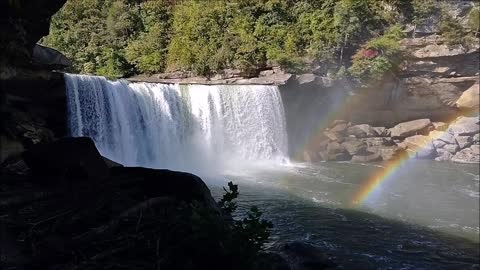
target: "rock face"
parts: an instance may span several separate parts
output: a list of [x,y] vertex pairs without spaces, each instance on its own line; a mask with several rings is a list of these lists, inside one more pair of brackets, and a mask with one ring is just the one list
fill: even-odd
[[430,120],[428,119],[418,119],[420,120],[416,120],[403,123],[397,125],[391,129],[390,130],[392,139],[393,138],[405,138],[413,135],[422,134],[428,134],[429,128],[431,128],[432,124]]
[[105,180],[109,175],[109,171],[108,167],[95,146],[94,142],[89,138],[65,138],[52,143],[35,145],[24,153],[24,159],[38,180],[54,182],[66,178],[70,181],[73,179],[86,179],[96,181]]
[[27,62],[32,56],[34,46],[40,38],[48,34],[50,26],[50,18],[62,7],[66,0],[27,0],[23,1],[0,1],[0,59],[5,62],[16,65],[18,61],[23,61]]

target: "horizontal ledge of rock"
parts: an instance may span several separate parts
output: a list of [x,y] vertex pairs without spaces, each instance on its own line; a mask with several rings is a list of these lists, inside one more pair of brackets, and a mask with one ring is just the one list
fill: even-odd
[[150,76],[146,75],[141,75],[126,79],[131,82],[163,83],[168,84],[192,84],[215,85],[283,85],[287,84],[289,80],[293,79],[295,76],[291,74],[285,73],[287,74],[273,74],[265,76],[249,78],[239,77],[220,79],[210,78],[197,76],[193,77],[179,78],[162,78],[154,75]]

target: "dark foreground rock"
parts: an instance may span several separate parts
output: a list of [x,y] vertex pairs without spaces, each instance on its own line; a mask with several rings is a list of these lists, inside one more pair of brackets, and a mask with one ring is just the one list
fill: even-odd
[[1,165],[0,176],[0,239],[1,269],[184,269],[225,269],[286,270],[290,267],[278,254],[262,253],[236,228],[230,215],[224,213],[214,200],[208,188],[200,178],[188,173],[154,169],[121,167],[113,163],[108,166],[89,138],[67,138],[48,144],[36,145],[24,154],[25,159],[11,160]]

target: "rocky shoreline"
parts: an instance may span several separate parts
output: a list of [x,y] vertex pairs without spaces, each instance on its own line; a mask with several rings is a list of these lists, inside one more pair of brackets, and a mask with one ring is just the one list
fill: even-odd
[[335,121],[332,126],[323,131],[323,139],[304,153],[303,159],[310,162],[327,161],[343,161],[362,162],[387,161],[394,160],[405,154],[410,158],[427,159],[442,161],[452,161],[462,163],[480,163],[480,118],[461,116],[448,125],[442,122],[432,122],[428,119],[420,119],[402,123],[391,128],[379,127],[373,127],[367,124],[355,125],[339,120]]

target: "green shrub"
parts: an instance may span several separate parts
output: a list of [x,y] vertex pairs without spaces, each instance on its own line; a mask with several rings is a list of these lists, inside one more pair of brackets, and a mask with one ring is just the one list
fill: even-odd
[[349,69],[350,74],[359,81],[366,83],[382,80],[386,74],[397,72],[399,66],[403,60],[403,53],[399,41],[403,38],[403,34],[401,30],[400,26],[394,26],[381,36],[372,39],[365,44],[352,58],[352,65]]

